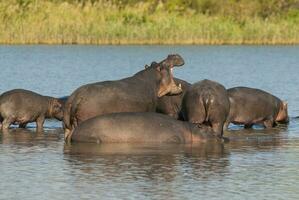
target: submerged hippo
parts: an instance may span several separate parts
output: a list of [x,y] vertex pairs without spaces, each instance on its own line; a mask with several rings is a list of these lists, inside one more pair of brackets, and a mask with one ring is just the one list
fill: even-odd
[[180,85],[181,85],[182,91],[182,93],[177,95],[166,95],[162,97],[158,98],[157,102],[157,106],[156,111],[159,113],[167,114],[168,115],[175,118],[175,119],[179,119],[182,120],[182,115],[181,110],[183,97],[185,93],[189,88],[191,85],[191,84],[183,80],[176,78],[174,78],[175,82]]
[[183,99],[182,111],[184,120],[197,124],[201,125],[203,124],[207,124],[211,126],[215,134],[219,137],[223,137],[223,127],[230,110],[230,104],[226,89],[225,90],[224,86],[216,82],[208,80],[202,80],[192,85],[186,92]]
[[37,126],[37,130],[39,131],[43,129],[43,124],[46,118],[55,118],[62,121],[63,115],[63,111],[61,103],[56,98],[45,96],[35,93],[31,91],[20,89],[16,89],[14,90],[8,91],[4,93],[0,96],[0,113],[2,125],[2,130],[7,130],[11,124],[19,124],[19,127],[25,128],[27,123],[36,122]]
[[262,90],[252,88],[244,87],[235,87],[227,90],[230,102],[230,112],[225,125],[226,129],[230,123],[239,124],[244,124],[246,128],[251,128],[255,124],[261,124],[268,128],[273,127],[277,122],[286,123],[289,121],[288,114],[288,108],[287,103],[282,101],[278,98]]
[[87,119],[100,115],[111,113],[124,112],[155,112],[157,102],[157,98],[167,94],[178,94],[182,92],[182,89],[173,81],[172,68],[175,66],[180,66],[184,64],[183,58],[176,54],[174,55],[169,55],[166,59],[139,72],[131,77],[115,81],[107,81],[89,84],[82,86],[73,92],[67,101],[63,119],[65,130],[65,139],[67,140],[76,126]]
[[203,142],[209,139],[217,140],[208,127],[204,127],[200,128],[188,122],[179,121],[169,116],[157,113],[146,112],[144,113],[113,113],[95,117],[83,122],[77,127],[75,129],[70,139],[74,142],[106,143],[196,143]]

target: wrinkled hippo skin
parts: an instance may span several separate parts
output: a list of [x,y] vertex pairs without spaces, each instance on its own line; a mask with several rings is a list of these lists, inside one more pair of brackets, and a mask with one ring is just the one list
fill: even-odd
[[192,123],[201,125],[204,124],[210,125],[217,136],[221,138],[223,135],[223,127],[230,110],[230,105],[229,100],[226,89],[225,90],[224,86],[216,82],[208,80],[202,80],[192,85],[186,92],[183,99],[182,110],[184,120],[188,121]]
[[163,114],[148,112],[143,113],[113,113],[95,117],[85,121],[75,128],[71,138],[73,142],[105,143],[182,143],[187,144],[204,142],[208,140],[219,140],[211,133],[211,129],[208,127],[204,127],[200,128],[188,122],[179,121],[169,116]]
[[43,124],[46,118],[55,118],[62,121],[63,115],[63,111],[61,103],[56,98],[45,96],[35,93],[31,91],[20,89],[16,89],[14,90],[8,91],[4,93],[0,96],[0,111],[2,126],[2,130],[7,130],[11,124],[19,124],[19,127],[25,128],[27,123],[33,122],[37,122],[37,129],[38,131],[43,129]]
[[96,116],[110,113],[125,112],[155,112],[157,102],[157,98],[167,94],[178,94],[182,92],[181,88],[177,86],[173,79],[172,70],[174,66],[180,66],[184,64],[183,58],[176,54],[174,55],[170,55],[164,60],[159,63],[154,64],[139,72],[131,77],[115,81],[107,81],[89,84],[82,86],[73,92],[66,102],[66,106],[64,114],[65,140],[67,141],[73,130],[80,123],[88,119]]
[[175,119],[179,119],[181,120],[183,119],[181,111],[183,97],[185,93],[189,88],[191,85],[191,84],[183,80],[176,78],[174,78],[175,82],[180,85],[181,85],[182,91],[182,93],[177,95],[166,95],[162,97],[158,98],[156,112],[168,115],[175,118]]
[[229,123],[240,124],[244,125],[245,128],[251,128],[255,124],[262,124],[266,128],[270,128],[274,126],[277,122],[286,123],[289,121],[287,103],[282,101],[277,97],[262,90],[252,88],[244,87],[235,87],[227,90],[230,102],[230,112],[225,125],[226,129],[228,127]]

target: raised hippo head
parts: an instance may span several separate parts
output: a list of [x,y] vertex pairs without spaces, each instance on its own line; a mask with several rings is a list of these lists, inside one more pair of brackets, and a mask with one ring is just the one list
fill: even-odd
[[161,97],[167,94],[167,95],[171,95],[180,94],[182,91],[181,85],[176,85],[176,84],[173,78],[173,74],[172,71],[173,67],[177,66],[181,66],[185,63],[184,62],[183,58],[179,55],[177,54],[173,54],[175,55],[168,55],[168,57],[164,60],[159,63],[153,62],[150,67],[155,67],[158,72],[159,76],[158,77],[158,97]]
[[278,122],[284,123],[288,123],[289,122],[288,111],[288,103],[285,101],[283,101],[280,106],[279,112],[277,116],[275,121]]
[[180,55],[176,54],[170,54],[166,59],[161,62],[163,66],[166,66],[171,68],[175,66],[180,66],[184,65],[184,61],[182,57]]
[[49,109],[50,117],[56,118],[58,120],[62,121],[63,117],[63,103],[58,99],[52,98],[52,100],[51,100]]

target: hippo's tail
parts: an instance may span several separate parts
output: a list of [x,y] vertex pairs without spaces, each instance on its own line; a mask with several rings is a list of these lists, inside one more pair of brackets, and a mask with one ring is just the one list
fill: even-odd
[[210,107],[214,100],[214,97],[208,92],[206,92],[205,97],[207,98],[202,99],[204,98],[199,99],[202,101],[202,105],[204,105],[205,114],[205,118],[204,121],[209,121],[210,111]]

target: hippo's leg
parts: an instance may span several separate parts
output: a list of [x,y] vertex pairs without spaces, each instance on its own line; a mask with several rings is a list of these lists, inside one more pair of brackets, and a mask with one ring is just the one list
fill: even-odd
[[72,125],[71,129],[65,129],[65,133],[64,137],[65,139],[65,143],[70,143],[72,140],[72,135],[75,128],[75,127],[76,126]]
[[230,123],[231,122],[227,121],[224,123],[223,130],[228,130],[228,127]]
[[10,125],[12,124],[14,120],[10,118],[5,118],[2,123],[2,130],[5,131],[3,130],[8,130]]
[[21,123],[20,125],[19,123],[19,128],[26,128],[27,124],[28,123]]
[[0,115],[0,131],[2,129],[2,125],[3,119]]
[[38,132],[42,132],[43,130],[43,126],[45,119],[45,117],[41,116],[39,117],[38,117],[36,121],[37,127],[36,131]]
[[215,123],[211,123],[212,129],[214,133],[215,133],[217,137],[222,138],[223,134],[223,129],[224,123],[216,122],[218,123],[213,122]]
[[274,120],[272,119],[267,119],[269,120],[265,120],[263,123],[264,127],[268,129],[268,128],[272,128],[274,125]]

